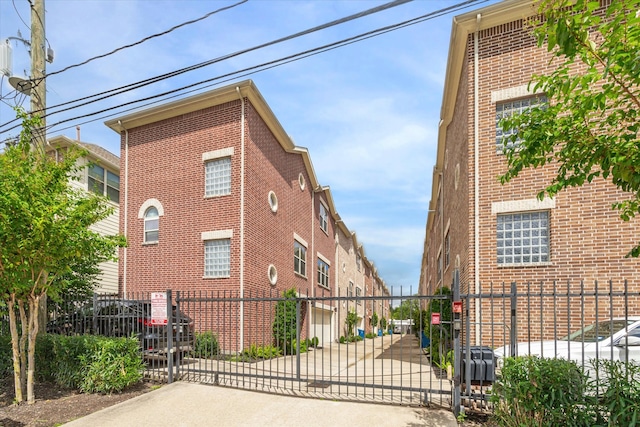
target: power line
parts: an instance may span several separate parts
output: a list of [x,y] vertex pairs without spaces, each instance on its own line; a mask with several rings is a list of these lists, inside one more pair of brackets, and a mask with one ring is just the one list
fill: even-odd
[[242,0],[237,3],[216,10],[208,13],[199,18],[184,22],[160,33],[155,34],[146,37],[138,41],[115,49],[107,53],[90,58],[80,63],[68,66],[62,69],[47,74],[44,78],[61,73],[70,69],[84,65],[95,60],[109,56],[117,52],[143,43],[153,38],[160,37],[180,28],[203,20],[213,15],[236,7],[244,3],[248,2],[248,0]]
[[176,93],[215,81],[219,82],[187,92],[191,93],[232,80],[238,77],[243,77],[312,56],[342,47],[383,34],[430,20],[457,10],[463,9],[474,3],[484,3],[491,0],[469,0],[464,2],[426,14],[422,16],[367,32],[345,39],[264,63],[215,77],[165,92],[90,113],[59,121],[49,126],[51,128],[67,122],[89,117],[138,103],[174,94],[173,96],[154,101],[149,103],[83,123],[83,124],[147,106],[159,103],[178,96],[184,96],[185,93]]
[[[43,116],[46,117],[103,100],[110,97],[136,89],[191,71],[226,60],[250,52],[264,48],[328,28],[366,16],[398,6],[413,0],[394,0],[394,1],[342,18],[287,36],[265,43],[216,58],[194,65],[177,70],[117,88],[74,100],[48,107],[49,112]],[[52,111],[53,109],[87,100],[89,101],[56,111]],[[15,119],[0,125],[0,129],[18,120]],[[5,130],[8,131],[16,127],[15,126]],[[37,113],[37,111],[31,113]]]

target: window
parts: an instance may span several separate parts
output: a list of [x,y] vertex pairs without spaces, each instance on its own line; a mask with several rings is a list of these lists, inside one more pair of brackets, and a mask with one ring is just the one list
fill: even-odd
[[328,232],[328,216],[327,211],[324,205],[320,203],[320,210],[319,217],[320,227],[323,231]]
[[442,264],[442,254],[441,251],[438,255],[437,260],[437,279],[439,283],[442,279],[442,269],[443,271]]
[[159,215],[158,210],[154,207],[149,207],[144,214],[144,243],[154,243],[158,242],[159,238]]
[[[517,129],[502,129],[500,125],[500,119],[521,113],[531,108],[545,105],[548,102],[546,96],[542,95],[538,95],[536,96],[512,101],[497,103],[496,106],[496,149],[498,153],[502,153],[505,148],[505,139],[517,133]],[[508,149],[517,148],[519,139],[515,142],[508,141],[506,147]]]
[[302,276],[306,277],[306,247],[294,240],[294,272]]
[[209,278],[213,278],[230,277],[230,239],[220,239],[218,240],[206,240],[204,243],[204,277]]
[[357,271],[360,272],[361,270],[361,258],[360,254],[358,254],[356,255],[356,259]]
[[347,296],[349,297],[353,297],[354,295],[354,283],[351,281],[349,281],[349,284]]
[[317,266],[317,274],[318,278],[317,279],[318,285],[328,288],[329,286],[329,265],[321,259],[318,259]]
[[205,197],[209,197],[227,195],[231,193],[231,158],[229,157],[221,158],[205,162]]
[[119,201],[119,186],[120,180],[118,175],[97,165],[93,164],[88,167],[88,190],[100,195],[105,195],[112,201],[118,203]]
[[529,212],[497,215],[497,259],[498,265],[516,265],[542,263],[549,262],[549,211]]
[[450,262],[450,237],[448,229],[445,238],[445,260],[444,258],[445,264],[445,268],[449,266]]
[[357,304],[361,305],[362,301],[358,298],[361,298],[362,291],[360,287],[356,287],[356,300]]

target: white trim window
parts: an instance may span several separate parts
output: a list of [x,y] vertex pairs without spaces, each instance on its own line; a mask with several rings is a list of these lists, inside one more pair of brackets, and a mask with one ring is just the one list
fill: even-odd
[[204,278],[223,278],[230,277],[230,239],[217,239],[213,240],[204,240]]
[[208,161],[205,162],[205,197],[211,197],[227,195],[231,193],[231,157],[225,157]]
[[307,248],[296,240],[294,240],[294,272],[306,278],[306,258]]
[[95,164],[90,164],[87,169],[88,179],[88,190],[97,194],[105,196],[111,200],[112,202],[119,203],[119,191],[120,179],[119,175],[112,172],[102,167]]
[[545,264],[550,262],[549,251],[549,211],[540,211],[536,212],[524,212],[497,215],[497,262],[499,266],[511,266]]
[[347,292],[347,296],[349,297],[353,297],[354,295],[354,285],[353,281],[349,281],[349,284]]
[[319,218],[320,228],[326,233],[328,233],[328,214],[327,209],[324,205],[324,204],[320,203],[319,210]]
[[318,258],[317,265],[317,284],[326,288],[329,288],[329,264],[322,260],[323,259]]
[[362,300],[360,299],[362,295],[362,291],[361,287],[357,286],[356,289],[356,302],[359,306],[360,305],[362,304]]
[[[500,125],[500,119],[521,113],[532,108],[544,107],[548,102],[547,97],[542,94],[537,95],[521,99],[505,101],[496,103],[496,150],[498,154],[503,153],[505,148],[505,140],[513,135],[517,133],[517,129],[503,129]],[[520,137],[515,142],[507,141],[506,149],[510,150],[519,147]]]
[[151,206],[146,209],[144,216],[144,243],[157,243],[159,240],[159,212],[155,206]]

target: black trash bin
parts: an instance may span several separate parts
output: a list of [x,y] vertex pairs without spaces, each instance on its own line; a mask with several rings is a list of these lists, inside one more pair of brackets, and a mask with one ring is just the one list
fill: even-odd
[[467,348],[463,348],[461,362],[461,375],[460,379],[461,383],[466,384],[467,380],[467,369],[470,373],[470,379],[471,385],[491,385],[495,380],[495,357],[492,349],[486,346],[470,346],[469,351],[470,354],[469,361],[467,361]]

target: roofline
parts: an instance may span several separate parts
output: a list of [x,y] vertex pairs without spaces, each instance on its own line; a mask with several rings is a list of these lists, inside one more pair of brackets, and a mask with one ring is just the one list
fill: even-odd
[[[466,47],[468,36],[474,32],[479,31],[532,16],[537,15],[537,5],[540,0],[504,0],[504,1],[454,17],[452,23],[449,52],[448,56],[438,130],[438,142],[436,160],[433,171],[432,180],[431,197],[427,219],[426,230],[430,229],[434,216],[433,211],[437,211],[438,188],[440,187],[441,177],[440,173],[443,169],[446,146],[446,135],[447,129],[452,120],[464,61],[467,52]],[[425,246],[423,250],[422,271],[419,285],[424,280],[423,272],[427,262],[425,251],[427,233],[425,233]]]
[[[63,135],[59,135],[48,138],[48,146],[55,148],[67,147],[74,146],[86,151],[88,157],[99,160],[101,164],[109,166],[116,171],[120,170],[120,163],[115,163],[109,159],[100,154],[95,152],[81,141],[75,140]],[[119,160],[119,157],[112,153],[102,147],[100,147],[112,155]]]

